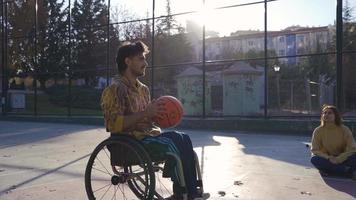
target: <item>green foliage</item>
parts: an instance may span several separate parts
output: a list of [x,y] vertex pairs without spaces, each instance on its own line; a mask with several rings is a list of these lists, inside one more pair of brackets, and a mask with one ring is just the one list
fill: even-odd
[[94,86],[96,82],[97,67],[106,65],[106,53],[107,41],[106,43],[107,36],[105,24],[107,26],[107,7],[105,4],[104,0],[75,0],[72,12],[73,37],[74,43],[72,43],[73,51],[72,56],[74,61],[72,66],[73,72],[72,76],[75,78],[83,78],[87,86]]
[[[348,105],[345,105],[350,108],[356,109],[356,103],[355,105],[356,99],[356,87],[355,89],[356,81],[356,71],[355,67],[356,65],[355,54],[344,54],[343,61],[343,77],[344,85],[343,85],[345,93],[345,99]],[[349,38],[349,42],[353,41],[354,44],[356,40],[356,35],[354,32],[351,40],[351,35]],[[356,49],[356,45],[353,45],[354,50]],[[356,29],[356,25],[353,25],[355,29]]]
[[[311,80],[318,81],[320,75],[327,75],[327,77],[335,79],[335,70],[336,72],[335,64],[330,61],[332,61],[332,57],[328,55],[319,55],[317,56],[309,56],[307,60],[307,68],[306,65],[302,66],[303,73],[307,75]],[[316,49],[314,53],[321,53],[325,51],[326,50],[323,50],[319,41],[318,39],[316,42]]]
[[10,62],[12,63],[12,67],[15,71],[20,70],[25,73],[30,74],[36,71],[37,79],[41,82],[41,86],[44,87],[45,81],[52,77],[56,79],[63,77],[60,73],[55,73],[53,72],[63,71],[66,64],[64,58],[67,54],[66,45],[66,39],[67,29],[65,21],[65,16],[68,9],[64,9],[64,1],[52,0],[38,0],[37,29],[32,28],[35,21],[34,9],[35,7],[35,1],[15,1],[18,3],[10,4],[9,8],[10,12],[9,20],[10,32],[11,38],[24,38],[19,40],[11,39],[9,47],[11,53]]
[[[45,94],[39,94],[36,99],[37,101],[37,113],[40,114],[47,114],[64,115],[68,115],[68,108],[65,106],[58,105],[54,104],[49,101],[49,95]],[[75,108],[71,107],[71,113],[77,115],[87,115],[98,116],[102,115],[101,109],[93,109]],[[26,105],[25,110],[22,110],[19,112],[29,114],[34,114],[34,95],[29,94],[25,96],[26,100]]]
[[[345,104],[344,106],[349,109],[356,109],[356,86],[355,88],[356,82],[356,67],[355,69],[356,63],[355,54],[353,53],[347,54],[349,53],[344,53],[343,56],[342,75],[344,92]],[[343,47],[342,51],[356,51],[356,25],[355,16],[351,16],[355,8],[350,6],[349,1],[346,0],[344,5],[343,12]],[[336,45],[336,39],[334,39],[333,47],[337,46]]]
[[[99,109],[100,109],[100,102],[101,92],[103,91],[88,87],[72,86],[71,91],[72,96],[71,101],[71,107],[74,108]],[[49,96],[49,101],[54,104],[61,106],[68,106],[68,86],[62,85],[56,85],[46,89],[46,92]]]
[[[33,9],[34,7],[32,1],[27,1],[25,2],[18,0],[15,2],[17,3],[9,4],[9,14],[8,18],[9,22],[9,35],[11,35],[9,42],[9,49],[10,55],[9,59],[10,63],[12,63],[11,67],[14,72],[20,69],[25,72],[33,71],[34,67],[34,64],[32,59],[34,55],[34,44],[33,40],[34,32],[33,28],[34,14]],[[23,38],[16,40],[12,38],[16,38],[14,37]]]
[[170,0],[166,0],[166,17],[160,18],[157,21],[156,27],[157,33],[157,35],[171,35],[177,32],[179,33],[183,33],[184,31],[184,30],[177,22],[171,14]]

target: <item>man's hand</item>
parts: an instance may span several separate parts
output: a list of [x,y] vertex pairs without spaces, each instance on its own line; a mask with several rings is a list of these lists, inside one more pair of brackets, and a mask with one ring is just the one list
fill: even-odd
[[339,164],[339,161],[335,158],[337,157],[331,156],[327,159],[332,163],[335,164]]
[[159,116],[159,114],[164,112],[165,110],[164,104],[154,100],[149,104],[148,104],[144,112],[145,112],[145,115],[151,119],[151,118],[155,116]]
[[135,127],[137,130],[144,131],[148,129],[152,128],[152,122],[144,121],[146,122],[140,122],[135,125]]
[[161,131],[158,129],[154,129],[150,131],[150,135],[156,136],[157,135],[161,134]]
[[164,107],[164,103],[161,103],[157,101],[152,101],[151,103],[147,105],[146,109],[143,111],[124,116],[123,125],[123,129],[121,130],[125,131],[131,128],[135,128],[140,130],[144,130],[147,128],[152,126],[152,118],[161,116],[160,113],[164,113],[165,109]]

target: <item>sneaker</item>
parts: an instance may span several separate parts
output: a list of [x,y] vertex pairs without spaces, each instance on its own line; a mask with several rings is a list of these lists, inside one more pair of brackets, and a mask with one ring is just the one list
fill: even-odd
[[210,193],[205,193],[201,194],[201,196],[195,197],[194,196],[193,200],[205,200],[209,198],[210,197]]
[[175,195],[171,195],[170,197],[164,198],[164,200],[182,200],[182,197],[179,197]]

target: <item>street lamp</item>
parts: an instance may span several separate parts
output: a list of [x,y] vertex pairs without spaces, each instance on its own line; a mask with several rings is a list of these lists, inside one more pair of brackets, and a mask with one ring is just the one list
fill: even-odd
[[278,108],[279,110],[281,106],[280,105],[280,88],[279,83],[280,79],[279,81],[280,77],[280,66],[279,66],[275,64],[274,66],[273,64],[273,68],[276,73],[276,78],[277,94],[277,102]]
[[280,69],[280,66],[276,65],[274,65],[273,68],[275,72],[279,73]]

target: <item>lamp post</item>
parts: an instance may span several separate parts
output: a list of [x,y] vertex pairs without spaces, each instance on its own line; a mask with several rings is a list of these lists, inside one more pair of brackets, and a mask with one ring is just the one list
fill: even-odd
[[290,105],[291,105],[290,109],[293,110],[294,108],[294,90],[293,92],[294,88],[294,81],[292,80],[290,80]]
[[277,101],[278,109],[280,109],[281,108],[280,103],[280,84],[279,86],[280,78],[280,66],[276,65],[273,65],[273,68],[276,73],[276,78],[277,94]]

